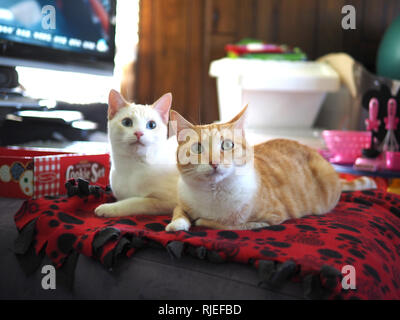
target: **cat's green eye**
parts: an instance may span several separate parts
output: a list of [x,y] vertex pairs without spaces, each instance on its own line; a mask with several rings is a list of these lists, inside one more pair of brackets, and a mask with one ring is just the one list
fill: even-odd
[[191,150],[194,154],[201,154],[203,152],[203,148],[201,144],[199,143],[194,143],[193,145],[192,143]]
[[225,139],[227,140],[222,141],[221,145],[221,149],[225,151],[228,151],[233,149],[234,145],[233,141],[229,139]]
[[122,123],[123,126],[127,127],[131,127],[132,125],[133,124],[131,119],[129,118],[124,118],[121,123]]

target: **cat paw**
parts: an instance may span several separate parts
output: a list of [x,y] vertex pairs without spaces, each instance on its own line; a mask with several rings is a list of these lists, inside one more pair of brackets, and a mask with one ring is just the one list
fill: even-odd
[[167,225],[165,229],[167,232],[170,231],[188,231],[190,227],[190,224],[186,219],[182,218],[178,218]]
[[200,218],[194,221],[194,225],[198,227],[209,227],[209,223],[207,223],[207,220]]
[[115,209],[115,205],[113,204],[102,204],[95,209],[95,215],[101,217],[113,217],[117,216],[117,213]]

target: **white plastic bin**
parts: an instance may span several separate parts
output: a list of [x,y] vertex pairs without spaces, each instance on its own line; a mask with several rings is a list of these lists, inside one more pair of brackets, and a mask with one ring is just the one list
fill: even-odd
[[251,128],[308,128],[312,126],[327,92],[337,91],[340,86],[339,76],[330,66],[324,63],[312,62],[266,61],[260,60],[223,58],[212,62],[210,66],[210,75],[217,78],[217,83],[220,117],[220,121],[229,121],[247,104],[249,104],[248,122],[247,126]]

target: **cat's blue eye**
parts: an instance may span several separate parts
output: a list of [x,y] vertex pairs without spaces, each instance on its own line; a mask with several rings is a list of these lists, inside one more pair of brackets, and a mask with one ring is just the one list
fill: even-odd
[[132,127],[132,123],[133,124],[131,119],[129,118],[124,118],[121,123],[122,123],[123,126],[128,127]]
[[151,120],[152,121],[148,121],[146,125],[146,128],[151,130],[155,129],[157,125],[155,121]]
[[203,148],[201,144],[199,143],[194,143],[193,145],[192,143],[191,150],[194,154],[201,154],[203,152]]
[[221,145],[221,149],[225,151],[228,151],[233,149],[234,145],[233,141],[229,139],[225,139],[227,140],[222,141]]

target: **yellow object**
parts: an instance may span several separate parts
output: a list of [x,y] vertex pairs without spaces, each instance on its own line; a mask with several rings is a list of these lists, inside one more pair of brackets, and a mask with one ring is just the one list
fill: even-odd
[[316,61],[321,62],[325,62],[332,66],[339,75],[342,82],[346,85],[354,99],[358,95],[356,81],[354,73],[354,67],[355,61],[352,57],[347,54],[343,53],[332,53],[334,54],[329,54],[321,57]]
[[387,190],[387,191],[393,193],[400,194],[400,179],[398,178],[394,179],[393,179],[389,182],[389,186]]

